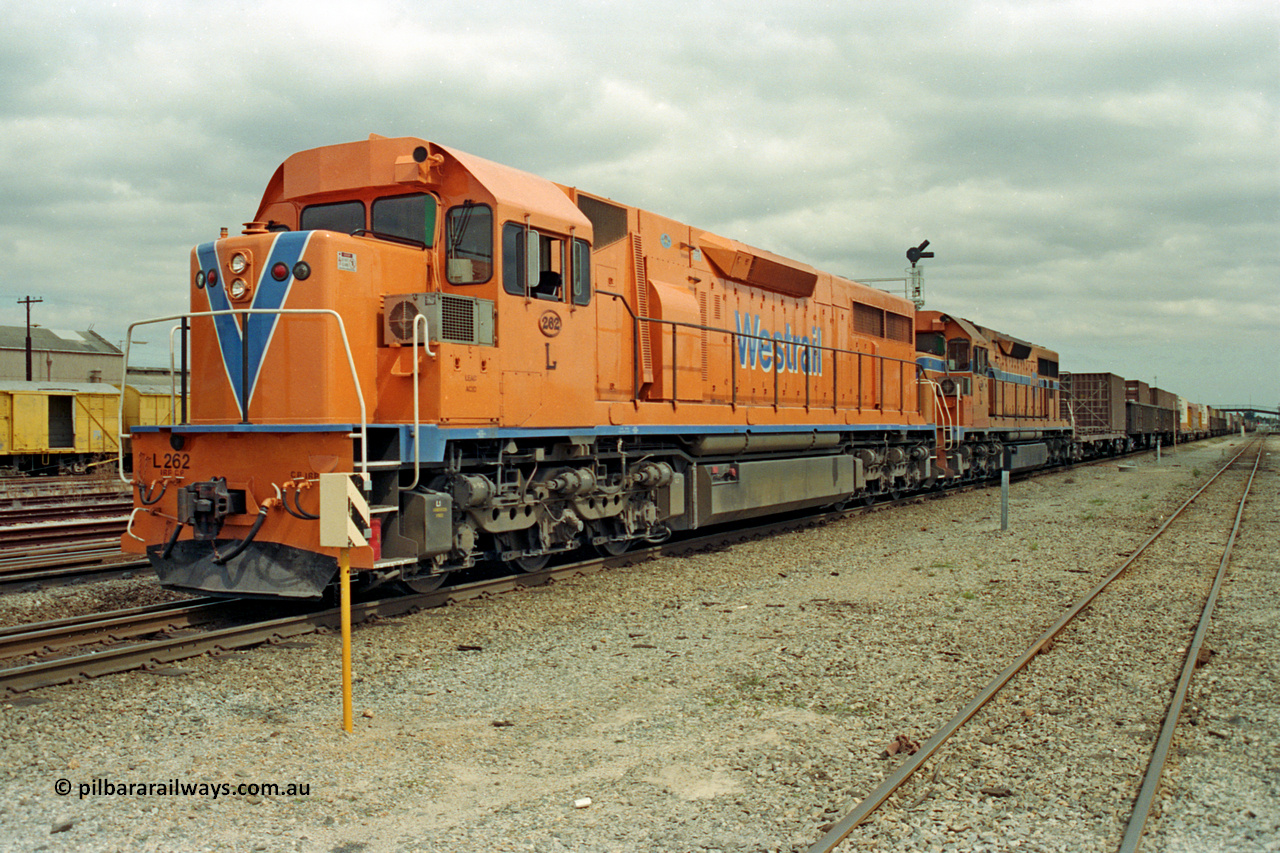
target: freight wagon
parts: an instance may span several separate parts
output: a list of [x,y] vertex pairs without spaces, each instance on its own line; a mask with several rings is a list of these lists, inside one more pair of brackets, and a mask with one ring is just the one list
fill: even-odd
[[19,473],[83,473],[95,462],[116,455],[119,432],[118,408],[119,392],[113,385],[92,383],[15,382],[0,383],[0,468]]
[[[1073,425],[1075,438],[1083,456],[1110,455],[1136,449],[1154,447],[1157,443],[1170,444],[1175,441],[1176,415],[1175,410],[1144,402],[1153,398],[1149,386],[1139,381],[1127,381],[1118,375],[1107,373],[1064,373],[1062,380],[1063,390],[1061,406],[1062,415]],[[1158,398],[1167,400],[1162,391]]]
[[[82,473],[116,458],[122,429],[120,393],[117,386],[103,383],[77,383],[12,381],[0,383],[0,470],[8,473],[52,475],[68,473]],[[169,385],[134,384],[125,386],[123,421],[126,454],[130,449],[128,435],[132,427],[172,424],[176,400]]]

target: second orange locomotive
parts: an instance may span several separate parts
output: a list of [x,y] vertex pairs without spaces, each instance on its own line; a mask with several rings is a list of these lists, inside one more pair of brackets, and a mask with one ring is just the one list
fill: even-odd
[[696,228],[420,139],[372,139],[300,152],[279,167],[245,232],[200,245],[192,253],[190,288],[191,411],[187,423],[135,433],[134,481],[140,497],[124,548],[148,555],[165,586],[225,594],[318,597],[336,572],[336,550],[319,546],[315,485],[321,473],[347,472],[364,482],[374,511],[374,539],[351,556],[365,580],[429,587],[450,571],[493,558],[533,571],[554,554],[589,545],[609,553],[685,530],[786,509],[836,503],[927,486],[957,463],[936,452],[933,391],[917,382],[913,303]]

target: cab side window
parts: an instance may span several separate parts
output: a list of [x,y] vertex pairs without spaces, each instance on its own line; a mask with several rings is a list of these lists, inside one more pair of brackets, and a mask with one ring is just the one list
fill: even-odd
[[492,275],[493,263],[493,233],[492,210],[486,205],[469,203],[448,210],[446,235],[447,249],[447,281],[456,285],[475,284],[489,281]]
[[940,333],[934,332],[918,332],[916,335],[916,348],[917,352],[935,356],[944,356],[946,352],[946,344],[944,336]]
[[590,247],[584,240],[576,239],[573,241],[572,276],[573,280],[572,295],[572,300],[575,304],[584,306],[589,304],[591,296],[590,263],[591,254]]
[[947,342],[947,370],[965,372],[971,370],[969,340],[962,338],[956,338]]
[[[546,234],[517,223],[506,223],[503,230],[503,287],[507,293],[551,301],[564,301],[565,285],[567,241],[556,235]],[[575,244],[574,252],[588,256],[584,272],[575,273],[573,284],[573,299],[578,304],[586,304],[589,300],[589,251],[579,250]],[[586,241],[574,241],[584,247]]]

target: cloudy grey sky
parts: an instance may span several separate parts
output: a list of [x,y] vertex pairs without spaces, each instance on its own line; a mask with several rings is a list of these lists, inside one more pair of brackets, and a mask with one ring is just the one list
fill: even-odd
[[[906,248],[928,238],[938,257],[926,262],[926,304],[1059,350],[1063,370],[1119,372],[1207,403],[1280,403],[1280,9],[1273,0],[956,0],[921,2],[438,2],[77,2],[73,9],[0,0],[0,325],[23,324],[22,296],[42,297],[32,321],[55,328],[92,328],[117,341],[130,321],[184,308],[189,248],[249,219],[274,168],[296,150],[379,135],[423,137],[673,217],[840,274],[863,278],[903,275]],[[146,360],[168,361],[154,345]]]

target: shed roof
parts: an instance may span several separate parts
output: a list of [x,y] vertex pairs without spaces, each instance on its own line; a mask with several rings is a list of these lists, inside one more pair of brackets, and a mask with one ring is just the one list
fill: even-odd
[[119,391],[116,386],[106,383],[70,382],[35,380],[31,381],[14,380],[10,381],[0,381],[0,392],[8,393],[19,392],[61,395],[86,394],[119,396]]
[[[121,355],[121,351],[92,330],[78,331],[55,329],[39,326],[31,328],[32,347],[33,351],[49,351],[78,352],[117,356]],[[0,326],[0,349],[9,350],[25,350],[26,326]]]

